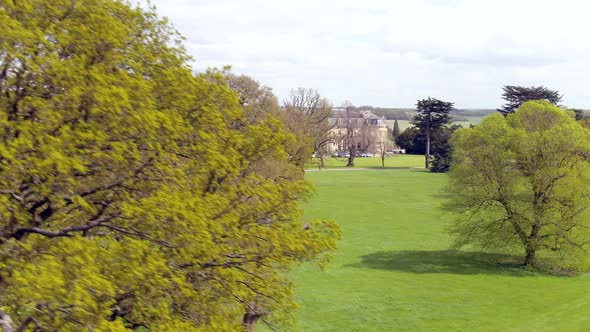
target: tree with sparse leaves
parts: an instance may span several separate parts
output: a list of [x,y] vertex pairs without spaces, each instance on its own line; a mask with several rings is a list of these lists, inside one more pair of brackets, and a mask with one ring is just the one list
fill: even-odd
[[545,253],[544,257],[559,256],[561,268],[580,268],[588,266],[588,249],[590,233],[590,131],[559,108],[546,101],[529,101],[507,117],[496,114],[488,117],[480,124],[473,128],[457,130],[451,139],[454,149],[449,188],[449,207],[461,216],[451,228],[456,246],[473,245],[486,249],[517,250],[523,253],[523,265],[533,269],[540,261],[539,252]]
[[332,113],[332,105],[327,99],[322,97],[317,90],[302,88],[292,89],[289,97],[284,101],[285,117],[294,127],[300,127],[303,133],[307,138],[312,141],[312,153],[318,157],[320,161],[320,167],[324,167],[324,159],[328,152],[327,149],[328,144],[333,140],[330,131],[334,126],[329,120]]
[[513,112],[521,106],[524,102],[531,100],[545,100],[556,106],[561,101],[563,96],[557,90],[551,90],[543,86],[535,87],[536,86],[529,87],[515,86],[507,85],[503,87],[503,91],[502,98],[507,102],[499,109],[496,110],[505,116]]
[[251,330],[258,320],[287,329],[294,323],[292,291],[285,272],[299,261],[325,262],[327,252],[334,248],[339,230],[333,222],[317,221],[301,222],[298,203],[310,194],[311,185],[302,178],[302,167],[291,160],[286,150],[295,139],[274,115],[258,117],[260,110],[233,90],[225,76],[217,70],[194,76],[177,33],[151,9],[132,8],[124,2],[109,0],[26,0],[0,2],[0,107],[0,325],[6,331],[230,331]]
[[446,102],[435,98],[428,97],[427,99],[419,100],[416,105],[418,114],[413,118],[412,123],[418,130],[424,134],[425,138],[425,168],[430,169],[431,154],[431,137],[434,131],[451,122],[450,112],[453,108],[454,103],[450,102]]

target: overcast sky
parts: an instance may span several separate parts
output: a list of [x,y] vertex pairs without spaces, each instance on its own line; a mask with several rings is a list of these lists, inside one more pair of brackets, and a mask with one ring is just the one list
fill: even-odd
[[337,106],[347,99],[357,106],[408,107],[414,105],[416,100],[429,96],[455,102],[457,108],[495,108],[501,105],[500,93],[502,85],[544,85],[565,94],[563,103],[570,107],[590,108],[589,87],[586,78],[590,73],[590,25],[588,18],[590,7],[585,1],[503,0],[478,1],[444,0],[367,0],[359,1],[337,0],[332,1],[310,0],[285,1],[276,0],[152,0],[160,15],[167,17],[186,38],[186,47],[195,60],[194,68],[200,72],[208,67],[232,66],[235,73],[248,75],[271,87],[281,101],[295,87],[315,88]]

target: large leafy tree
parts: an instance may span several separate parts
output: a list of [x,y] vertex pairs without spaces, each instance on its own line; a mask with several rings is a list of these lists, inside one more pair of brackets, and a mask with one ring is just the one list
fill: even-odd
[[562,99],[562,95],[558,91],[549,89],[543,86],[536,87],[534,86],[530,87],[514,86],[508,85],[503,87],[503,92],[502,97],[506,102],[501,108],[496,110],[505,116],[513,112],[521,106],[524,102],[531,100],[545,100],[556,106]]
[[0,323],[25,331],[124,331],[141,327],[154,331],[212,331],[250,329],[258,319],[288,326],[294,305],[284,270],[301,260],[324,261],[324,252],[333,248],[339,231],[333,223],[314,221],[302,224],[297,203],[308,195],[311,186],[301,178],[301,167],[291,162],[285,149],[294,139],[274,116],[255,118],[245,109],[223,75],[214,71],[194,77],[175,31],[151,10],[133,9],[123,2],[106,0],[0,1],[0,26],[4,27],[0,42],[0,308]]
[[301,168],[300,177],[303,176],[303,167],[308,164],[311,159],[315,144],[312,136],[310,136],[310,129],[308,123],[309,119],[306,114],[296,109],[290,108],[286,110],[282,111],[279,106],[278,101],[271,88],[262,85],[253,78],[243,75],[236,75],[229,72],[227,67],[222,73],[226,78],[229,85],[238,95],[240,104],[243,109],[248,121],[252,123],[257,123],[263,120],[271,118],[277,118],[282,120],[284,130],[295,138],[286,143],[285,148],[288,157],[289,163]]
[[426,144],[424,153],[425,155],[425,168],[429,170],[431,159],[431,137],[434,131],[451,122],[450,112],[453,108],[453,102],[447,102],[434,98],[429,97],[426,99],[420,100],[416,103],[418,115],[417,113],[412,121],[412,123],[418,130],[424,134]]
[[584,128],[569,115],[547,101],[528,101],[512,114],[506,117],[499,114],[492,115],[474,128],[457,130],[452,139],[455,150],[453,156],[453,165],[450,173],[451,183],[449,190],[452,195],[451,207],[463,215],[452,227],[457,246],[470,244],[489,249],[494,248],[522,250],[524,257],[524,266],[535,267],[539,251],[558,253],[568,267],[575,267],[584,257],[589,238],[590,176],[590,131]]
[[396,145],[405,150],[406,154],[422,154],[425,149],[425,138],[423,134],[419,130],[414,127],[407,127],[395,140]]

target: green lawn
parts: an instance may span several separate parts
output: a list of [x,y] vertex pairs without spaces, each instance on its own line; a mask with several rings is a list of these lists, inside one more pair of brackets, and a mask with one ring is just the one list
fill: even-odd
[[409,169],[397,170],[341,171],[310,172],[305,175],[317,185],[317,195],[304,206],[306,218],[326,218],[335,220],[342,226],[343,236],[333,261],[323,272],[309,265],[300,266],[291,274],[296,286],[295,294],[300,307],[298,314],[299,331],[586,331],[590,325],[590,276],[562,277],[523,271],[513,263],[514,257],[464,251],[458,252],[448,251],[450,240],[444,229],[453,216],[441,214],[438,194],[446,183],[446,175]]
[[[420,167],[424,167],[424,156],[418,155],[397,154],[392,156],[387,156],[385,160],[385,168],[399,168]],[[354,159],[355,164],[355,168],[382,168],[382,162],[380,157],[369,158],[357,157]],[[330,158],[325,158],[325,166],[328,168],[345,168],[347,163],[347,158]],[[314,158],[308,168],[311,169],[317,169],[319,165],[319,159]]]

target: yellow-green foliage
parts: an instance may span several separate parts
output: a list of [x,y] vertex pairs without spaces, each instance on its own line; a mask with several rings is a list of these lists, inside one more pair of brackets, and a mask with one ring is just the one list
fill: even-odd
[[499,114],[491,115],[475,128],[460,129],[453,135],[452,142],[455,148],[450,179],[451,207],[464,214],[465,218],[457,221],[451,229],[456,235],[457,245],[474,244],[488,248],[518,248],[525,253],[525,265],[534,266],[537,251],[559,255],[560,265],[569,268],[583,268],[588,257],[586,250],[590,216],[589,212],[590,182],[590,131],[584,128],[567,113],[545,101],[531,101],[522,105],[516,112],[505,117]]
[[308,259],[322,264],[340,234],[333,222],[318,221],[305,226],[300,223],[298,203],[310,193],[310,185],[302,179],[302,169],[294,165],[285,151],[295,140],[272,115],[252,123],[239,104],[237,97],[218,72],[193,76],[176,32],[150,10],[133,9],[118,1],[102,0],[0,1],[0,198],[0,305],[18,325],[27,324],[24,330],[49,331],[121,331],[141,327],[154,331],[219,331],[243,329],[242,316],[248,312],[275,324],[289,327],[294,306],[290,285],[283,272],[297,262]]

